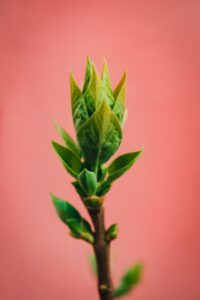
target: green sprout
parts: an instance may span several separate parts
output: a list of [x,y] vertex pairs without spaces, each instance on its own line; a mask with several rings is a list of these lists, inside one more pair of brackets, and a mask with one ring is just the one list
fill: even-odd
[[91,220],[91,224],[85,219],[80,214],[69,202],[64,201],[52,194],[52,201],[61,220],[68,226],[71,236],[77,239],[81,239],[91,244],[94,250],[96,267],[98,280],[98,286],[99,296],[101,300],[111,300],[124,295],[130,292],[140,280],[141,272],[142,268],[141,264],[136,264],[123,275],[118,287],[114,288],[111,277],[110,264],[110,243],[118,237],[118,224],[113,224],[106,230],[104,220],[104,199],[114,182],[132,167],[141,154],[143,149],[121,155],[108,164],[109,159],[116,153],[121,143],[123,134],[123,125],[126,115],[125,100],[126,78],[126,71],[123,75],[122,78],[114,90],[111,83],[107,65],[105,61],[103,68],[102,75],[100,76],[93,62],[88,57],[87,61],[83,89],[78,86],[72,74],[70,76],[71,102],[72,114],[74,125],[76,132],[76,142],[59,124],[55,124],[56,129],[63,141],[63,146],[52,140],[52,145],[67,172],[75,179],[72,183],[82,202],[87,210]]

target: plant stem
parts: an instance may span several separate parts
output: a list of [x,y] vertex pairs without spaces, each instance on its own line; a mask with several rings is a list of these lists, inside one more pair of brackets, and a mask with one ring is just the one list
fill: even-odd
[[101,207],[99,210],[95,211],[89,211],[94,227],[95,231],[95,235],[94,250],[97,264],[98,282],[98,287],[99,295],[101,300],[114,300],[113,292],[113,288],[110,271],[110,243],[106,241],[105,236],[104,214],[104,209]]

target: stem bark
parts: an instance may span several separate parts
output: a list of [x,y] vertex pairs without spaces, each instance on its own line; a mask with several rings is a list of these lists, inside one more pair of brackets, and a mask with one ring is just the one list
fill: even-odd
[[101,300],[114,300],[113,291],[113,286],[111,277],[110,266],[110,242],[107,242],[105,236],[104,212],[104,208],[102,206],[99,210],[95,211],[89,211],[93,224],[95,231],[95,241],[93,246],[97,264],[98,282],[98,287],[99,295]]

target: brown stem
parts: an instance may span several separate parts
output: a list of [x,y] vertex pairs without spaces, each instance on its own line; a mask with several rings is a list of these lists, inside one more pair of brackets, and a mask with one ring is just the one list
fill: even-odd
[[99,295],[101,300],[114,300],[113,292],[113,288],[110,271],[110,243],[106,241],[105,236],[104,214],[104,210],[105,209],[101,208],[99,210],[95,211],[89,211],[94,227],[95,231],[95,237],[94,250],[97,264],[98,280],[98,287]]

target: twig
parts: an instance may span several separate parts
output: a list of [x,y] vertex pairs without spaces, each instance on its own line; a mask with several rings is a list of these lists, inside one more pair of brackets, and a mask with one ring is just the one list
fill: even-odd
[[91,217],[94,227],[95,231],[95,235],[94,250],[97,264],[98,282],[98,289],[100,297],[101,300],[112,300],[114,299],[113,292],[113,287],[110,270],[110,242],[107,242],[105,238],[104,212],[104,210],[102,206],[101,208],[95,211],[90,210],[89,213]]

